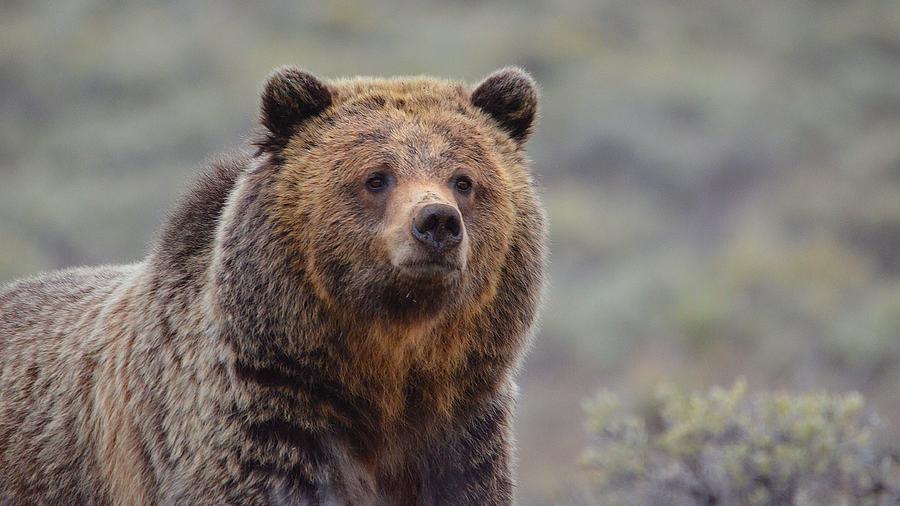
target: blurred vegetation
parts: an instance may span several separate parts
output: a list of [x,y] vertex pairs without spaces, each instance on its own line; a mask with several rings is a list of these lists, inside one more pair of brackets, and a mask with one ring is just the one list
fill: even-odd
[[518,426],[520,503],[541,504],[563,486],[587,440],[576,417],[581,401],[603,385],[629,402],[644,399],[663,378],[690,389],[730,383],[741,374],[752,390],[859,391],[884,418],[884,433],[900,441],[900,72],[900,1],[762,0],[611,0],[366,2],[345,0],[308,5],[296,2],[72,0],[53,2],[0,1],[0,281],[65,266],[141,259],[166,212],[206,157],[238,146],[253,126],[261,80],[275,66],[293,62],[325,77],[426,73],[475,81],[501,65],[520,64],[532,72],[542,86],[542,122],[528,149],[545,192],[552,230],[551,278],[542,326],[523,371]]
[[670,385],[662,385],[642,416],[625,412],[614,394],[602,391],[587,406],[591,444],[582,457],[587,481],[573,497],[574,504],[710,505],[715,504],[767,505],[780,504],[880,505],[900,503],[900,453],[878,444],[878,419],[865,412],[862,397],[856,393],[844,395],[822,394],[791,395],[780,393],[747,397],[745,382],[738,382],[729,390],[714,388],[705,394],[688,394]]

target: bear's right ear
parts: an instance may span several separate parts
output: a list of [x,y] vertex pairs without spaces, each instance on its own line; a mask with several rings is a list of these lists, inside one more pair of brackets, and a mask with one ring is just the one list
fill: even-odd
[[320,113],[332,104],[332,95],[327,86],[314,76],[295,67],[287,66],[276,69],[268,78],[262,95],[261,112],[261,124],[276,136],[286,137],[291,135],[298,124],[307,119]]

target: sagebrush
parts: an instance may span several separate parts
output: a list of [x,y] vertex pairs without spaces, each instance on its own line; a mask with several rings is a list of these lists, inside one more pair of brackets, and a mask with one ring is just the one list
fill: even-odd
[[603,392],[587,403],[590,444],[582,457],[587,480],[575,502],[589,504],[709,505],[730,504],[762,505],[861,504],[896,504],[900,499],[900,477],[897,453],[878,439],[878,416],[866,410],[863,397],[856,393],[839,395],[826,393],[794,395],[783,393],[748,395],[745,382],[739,381],[730,389],[714,388],[705,393],[686,393],[668,385],[658,388],[649,412],[643,416],[627,412],[613,393]]

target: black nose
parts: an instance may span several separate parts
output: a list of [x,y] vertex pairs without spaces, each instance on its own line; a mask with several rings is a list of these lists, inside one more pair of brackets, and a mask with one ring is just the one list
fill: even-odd
[[461,242],[462,236],[462,219],[456,208],[446,204],[435,203],[427,205],[421,208],[413,220],[412,233],[415,238],[436,252],[440,253],[451,250]]

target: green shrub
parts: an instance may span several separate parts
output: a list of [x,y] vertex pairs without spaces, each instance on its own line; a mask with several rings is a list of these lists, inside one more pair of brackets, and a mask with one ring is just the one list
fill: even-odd
[[615,396],[603,391],[587,404],[590,444],[582,459],[589,483],[575,502],[589,504],[716,505],[727,504],[767,505],[848,504],[894,504],[900,501],[900,480],[897,456],[876,441],[877,418],[865,411],[861,395],[808,394],[804,395],[771,394],[748,396],[742,380],[729,390],[714,388],[706,394],[688,394],[669,386],[660,387],[647,416],[626,413]]

